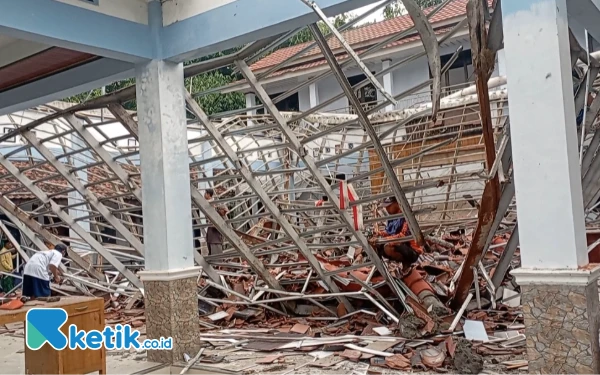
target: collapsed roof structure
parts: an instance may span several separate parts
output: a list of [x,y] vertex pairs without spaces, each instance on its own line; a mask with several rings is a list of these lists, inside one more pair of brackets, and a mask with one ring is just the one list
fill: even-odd
[[[210,287],[240,298],[244,304],[260,306],[279,315],[298,314],[280,302],[303,300],[315,305],[334,318],[339,313],[324,301],[337,300],[350,314],[356,307],[355,299],[369,300],[395,322],[400,315],[399,306],[410,312],[416,309],[405,301],[412,293],[370,243],[373,228],[390,217],[378,208],[378,201],[393,196],[401,203],[405,217],[413,234],[405,239],[429,245],[430,251],[421,257],[421,263],[448,262],[441,252],[453,254],[457,247],[443,236],[466,229],[469,234],[468,250],[452,270],[449,286],[432,279],[437,294],[446,298],[457,311],[484,289],[494,298],[509,268],[518,245],[512,173],[506,77],[489,80],[489,72],[502,40],[501,12],[493,8],[488,35],[481,22],[488,9],[479,5],[463,20],[438,36],[425,21],[454,2],[449,0],[424,13],[407,7],[417,24],[357,53],[340,32],[364,18],[366,14],[325,36],[314,24],[309,27],[316,41],[256,77],[249,65],[293,36],[299,29],[248,45],[232,54],[185,67],[186,78],[225,66],[234,65],[257,96],[268,114],[248,116],[247,109],[208,116],[193,98],[208,92],[187,92],[189,166],[196,263],[202,267],[203,287],[199,298],[213,305],[227,302],[203,293]],[[115,293],[138,300],[145,291],[136,271],[143,269],[145,248],[154,244],[143,243],[141,168],[137,146],[119,146],[119,140],[139,137],[136,113],[124,109],[123,104],[135,98],[135,86],[63,109],[49,104],[34,110],[44,115],[34,119],[11,115],[15,130],[0,136],[0,141],[19,136],[26,142],[0,157],[0,211],[7,217],[0,225],[25,261],[31,253],[62,241],[72,244],[66,274],[73,288],[55,285],[57,292],[91,294],[100,291]],[[283,69],[317,45],[331,69],[313,79],[335,75],[357,114],[321,113],[317,107],[300,113],[280,112],[259,81]],[[396,96],[387,93],[361,61],[378,50],[417,32],[423,41],[433,77]],[[473,53],[477,77],[476,86],[442,88],[439,77],[451,63],[441,66],[436,51],[446,38],[470,25]],[[600,107],[600,101],[595,99],[584,118],[581,153],[585,205],[591,211],[600,197],[598,148],[600,133],[591,131]],[[579,113],[600,69],[596,60],[573,45],[574,66],[580,58],[586,65],[575,99]],[[211,222],[226,238],[224,253],[207,255],[201,238]],[[389,104],[429,88],[432,102],[397,111],[379,111]],[[386,98],[363,109],[353,92],[368,83],[374,84]],[[498,235],[507,237],[497,263],[483,265],[482,260]],[[369,79],[352,87],[343,75],[344,67],[359,66]],[[246,290],[237,290],[230,280],[243,276],[252,281]],[[213,207],[227,204],[230,214],[223,219]],[[208,202],[202,194],[209,187],[217,192],[214,201]],[[325,23],[329,22],[315,3],[308,3]],[[391,293],[383,297],[376,289],[387,284]],[[411,58],[388,67],[392,72]],[[335,155],[323,155],[324,149],[335,149]],[[357,269],[367,277],[357,280]],[[98,121],[97,111],[102,111],[102,121]],[[21,242],[12,237],[19,232]]]
[[[319,113],[314,110],[303,113],[277,113],[269,115],[218,114],[209,119],[191,98],[204,93],[189,93],[188,110],[196,119],[188,123],[190,168],[196,235],[197,261],[200,261],[200,235],[207,226],[208,206],[200,197],[208,186],[217,191],[216,203],[229,205],[231,213],[226,223],[215,221],[229,242],[223,255],[207,257],[201,264],[215,262],[241,254],[252,265],[257,255],[297,251],[306,256],[311,251],[340,246],[339,240],[350,236],[353,240],[344,242],[343,250],[366,246],[364,235],[351,225],[351,211],[339,210],[339,193],[333,193],[342,179],[354,188],[358,196],[351,206],[362,206],[365,226],[381,220],[375,208],[378,201],[392,194],[393,180],[386,174],[372,143],[355,115]],[[50,243],[68,240],[74,249],[87,250],[99,255],[99,264],[108,263],[134,286],[142,286],[125,264],[131,264],[137,270],[144,253],[138,149],[116,145],[119,140],[138,137],[135,113],[126,111],[120,104],[133,98],[134,86],[119,92],[65,108],[46,106],[37,109],[47,115],[34,120],[11,115],[15,130],[2,136],[2,141],[19,135],[27,142],[3,155],[2,210],[24,232],[22,237],[41,245],[34,232]],[[476,95],[471,89],[447,88],[435,123],[431,124],[431,104],[394,112],[378,112],[388,104],[384,100],[368,111],[368,120],[376,133],[413,209],[428,233],[442,225],[455,227],[476,222],[476,206],[467,202],[480,199],[486,174],[483,162],[484,149]],[[235,62],[259,94],[260,88],[242,59],[253,61],[292,36],[292,33],[250,45],[236,54],[186,67],[186,77]],[[502,136],[506,117],[506,89],[500,88],[491,93],[495,131]],[[365,56],[413,32],[408,29],[360,53]],[[91,277],[84,271],[93,269],[83,258],[75,256],[79,278]],[[57,238],[53,233],[61,226],[70,228],[78,238]],[[101,123],[90,120],[90,110],[100,110],[107,114]],[[424,82],[414,89],[390,99],[397,100],[429,86],[431,82]],[[467,25],[464,20],[441,37],[441,41]],[[431,17],[453,2],[446,1],[427,15]],[[326,196],[331,199],[326,204],[315,208],[314,201]],[[335,148],[337,155],[326,157],[321,155],[325,148]],[[35,218],[46,216],[52,222],[35,225]],[[208,267],[214,282],[220,282],[217,272]],[[115,240],[122,244],[115,249],[109,244]],[[274,70],[284,69],[293,57]],[[311,150],[309,155],[301,155],[301,148]],[[253,268],[263,278],[265,270]]]

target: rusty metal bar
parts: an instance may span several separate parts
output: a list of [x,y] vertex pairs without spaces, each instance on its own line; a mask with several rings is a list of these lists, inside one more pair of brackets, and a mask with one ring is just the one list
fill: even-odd
[[[474,69],[476,74],[476,83],[480,112],[488,173],[491,172],[496,156],[491,110],[489,100],[488,80],[493,70],[495,61],[489,55],[490,51],[487,47],[487,32],[482,3],[478,0],[469,0],[467,7]],[[473,274],[471,269],[477,265],[481,258],[489,235],[498,211],[498,204],[500,197],[500,192],[498,174],[495,175],[486,183],[478,215],[478,223],[474,233],[472,242],[467,255],[463,263],[462,271],[451,304],[452,308],[460,308],[469,294],[469,290],[473,282]]]

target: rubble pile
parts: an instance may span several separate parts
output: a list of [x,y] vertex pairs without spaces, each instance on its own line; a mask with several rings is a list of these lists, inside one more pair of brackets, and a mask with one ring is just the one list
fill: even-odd
[[[476,85],[442,98],[441,79],[463,51],[461,45],[441,67],[436,33],[423,31],[432,16],[451,2],[443,2],[426,15],[419,7],[406,7],[412,18],[423,21],[413,29],[423,40],[432,75],[432,102],[401,110],[379,111],[400,98],[389,97],[365,111],[319,27],[310,30],[327,63],[353,107],[355,114],[324,114],[316,107],[305,113],[280,113],[244,60],[253,54],[251,44],[225,60],[237,67],[270,116],[247,116],[247,109],[213,121],[186,91],[186,106],[200,137],[190,141],[190,172],[194,261],[203,268],[197,283],[202,347],[198,353],[188,353],[180,360],[213,373],[278,372],[285,374],[318,367],[320,372],[378,374],[387,371],[410,371],[479,373],[489,365],[505,371],[526,371],[523,317],[520,310],[520,293],[507,271],[519,263],[518,236],[514,216],[514,193],[505,92],[499,79],[491,88],[487,39],[495,38],[493,30],[486,36],[483,3],[472,0],[468,3],[480,10],[447,30],[444,39],[469,26]],[[97,182],[121,184],[124,189],[100,195],[90,206],[90,229],[99,226],[113,228],[115,234],[78,232],[80,245],[94,252],[89,259],[70,253],[69,285],[52,286],[60,293],[94,295],[105,298],[106,324],[129,324],[145,332],[143,284],[135,273],[144,267],[144,245],[141,230],[141,186],[111,157],[97,147],[93,151],[108,156],[96,162],[115,174]],[[107,97],[52,114],[49,119],[66,118],[70,130],[87,137],[86,128],[73,121],[73,114],[86,108],[106,108],[133,139],[138,140],[138,123],[122,104],[136,95],[131,87]],[[1,195],[0,208],[22,231],[36,249],[46,248],[37,236],[54,245],[60,240],[53,233],[33,219],[43,214],[26,212]],[[25,176],[8,159],[1,163],[7,174],[64,223],[76,222],[58,204],[31,186],[50,177]],[[74,151],[42,160],[84,197],[91,196],[84,183],[78,184],[57,160]],[[342,36],[333,34],[374,85],[380,85]],[[20,129],[38,149],[41,143],[28,130],[49,120],[41,119]],[[205,252],[202,244],[209,230],[223,237]],[[382,47],[404,37],[405,29],[376,45]],[[130,246],[103,244],[110,236]],[[312,4],[313,9],[326,25],[328,19]],[[25,260],[26,251],[12,240]],[[246,146],[238,141],[243,138],[254,140]],[[105,207],[103,201],[114,203],[117,209]],[[129,162],[130,151],[118,156]],[[382,211],[374,201],[387,204]],[[208,143],[196,147],[205,136]],[[387,219],[385,230],[378,226]]]
[[[223,286],[203,277],[198,280],[198,305],[204,352],[195,366],[215,366],[240,361],[241,353],[252,354],[244,363],[249,371],[270,371],[277,366],[295,369],[302,364],[307,368],[316,367],[324,371],[339,371],[345,366],[364,367],[367,373],[381,373],[382,369],[470,373],[480,373],[484,365],[507,371],[527,369],[527,362],[522,359],[525,351],[525,339],[518,288],[508,275],[497,289],[491,282],[509,238],[508,231],[495,235],[487,252],[482,256],[470,297],[458,311],[448,308],[472,239],[471,231],[458,230],[427,237],[427,249],[408,270],[402,263],[383,258],[388,275],[397,285],[390,285],[359,247],[351,254],[337,247],[326,248],[314,254],[324,271],[329,272],[340,291],[332,294],[324,282],[313,274],[302,254],[285,252],[262,257],[263,263],[271,265],[268,272],[285,286],[285,290],[271,290],[237,257],[221,260],[215,268],[222,276]],[[140,293],[113,293],[89,288],[92,293],[105,299],[105,317],[107,325],[128,324],[146,334],[143,298]],[[23,326],[0,327],[0,334],[23,336]],[[336,299],[337,295],[349,298],[352,310]],[[520,263],[517,250],[510,261],[516,266]],[[401,296],[396,295],[392,288],[398,288]],[[259,241],[259,236],[247,241]]]
[[[457,230],[428,240],[430,252],[423,254],[407,274],[418,274],[417,282],[405,284],[407,271],[395,261],[386,261],[386,266],[392,278],[403,292],[404,298],[397,298],[382,276],[365,259],[360,249],[354,252],[354,260],[331,248],[316,255],[322,267],[329,272],[350,267],[355,269],[335,274],[335,281],[343,295],[350,299],[355,310],[350,312],[327,291],[322,281],[312,277],[301,255],[280,254],[269,259],[279,266],[269,270],[284,285],[290,286],[284,291],[271,290],[259,284],[251,273],[238,272],[224,278],[233,293],[228,293],[207,280],[200,280],[199,308],[201,317],[202,340],[206,342],[206,353],[219,353],[227,348],[243,352],[253,351],[258,371],[268,371],[268,367],[288,363],[291,356],[302,356],[306,362],[304,366],[338,371],[347,362],[367,366],[370,373],[381,373],[382,369],[471,373],[480,373],[485,363],[505,371],[527,369],[527,362],[522,359],[525,352],[525,338],[518,289],[509,276],[498,289],[488,285],[507,244],[508,234],[495,235],[489,250],[481,260],[479,273],[486,275],[477,278],[469,299],[459,311],[452,311],[448,306],[473,236]],[[416,295],[423,287],[418,283],[425,283],[433,293],[424,299]],[[512,260],[517,266],[519,259],[517,251]],[[220,266],[219,271],[227,271],[227,266]]]

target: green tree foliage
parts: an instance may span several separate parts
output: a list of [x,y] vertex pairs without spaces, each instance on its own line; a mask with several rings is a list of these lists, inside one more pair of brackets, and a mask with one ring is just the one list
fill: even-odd
[[[245,98],[243,94],[239,92],[233,92],[224,94],[216,93],[202,96],[196,99],[204,111],[209,115],[233,110],[245,107]],[[186,79],[186,86],[189,90],[190,84],[192,88],[191,92],[201,92],[213,88],[224,86],[242,78],[231,74],[225,74],[218,70]]]
[[[185,79],[186,88],[191,89],[193,93],[205,91],[214,88],[220,87],[239,80],[243,78],[238,74],[234,74],[230,67],[224,68]],[[245,99],[243,94],[238,92],[234,92],[224,94],[216,93],[203,96],[195,98],[208,115],[235,110],[245,107]],[[280,46],[279,48],[284,48],[314,40],[308,28],[304,28],[300,32]],[[95,89],[89,92],[85,92],[65,99],[65,101],[76,103],[81,103],[95,98],[101,96],[101,89]],[[131,78],[130,79],[119,81],[106,86],[106,93],[110,93],[134,84],[136,79]],[[188,65],[230,54],[238,51],[242,47],[238,47],[203,57],[186,63]],[[334,24],[337,28],[343,25],[353,16],[346,14],[338,15],[334,20]],[[318,26],[324,34],[330,33],[327,26],[323,23],[319,21]],[[130,110],[136,110],[136,105],[135,100],[125,104],[125,107]]]
[[[186,88],[192,88],[191,92],[199,92],[223,86],[242,78],[241,77],[233,75],[229,68],[221,69],[185,79]],[[198,102],[208,115],[245,107],[245,99],[243,94],[238,92],[223,94],[211,94],[197,98]],[[95,89],[68,98],[64,100],[73,103],[82,103],[98,97],[102,95],[101,89]],[[135,78],[131,78],[124,80],[115,82],[106,86],[106,92],[107,94],[135,84]],[[131,101],[124,104],[124,107],[129,110],[136,110],[136,105],[135,101]],[[195,62],[201,61],[197,59]]]
[[[80,94],[64,99],[64,101],[74,103],[82,103],[95,98],[102,96],[102,90],[100,88],[84,92]],[[130,78],[124,80],[118,81],[105,86],[105,90],[106,94],[108,94],[119,90],[132,85],[136,83],[134,78]],[[124,104],[126,109],[135,109],[135,102],[134,101]]]
[[[394,18],[403,14],[404,8],[400,1],[397,1],[385,7],[384,12],[384,18],[389,19]],[[426,8],[437,5],[443,2],[445,0],[416,0],[416,3],[422,7],[420,8]]]
[[[313,37],[307,26],[298,33],[281,45],[279,48],[284,48],[300,44],[311,41],[313,41]],[[342,26],[348,22],[353,18],[353,15],[345,13],[337,16],[333,21],[334,27],[338,28]],[[326,35],[330,32],[329,28],[322,21],[318,22],[318,26],[322,33]]]
[[[193,93],[205,91],[213,88],[217,88],[242,79],[241,75],[235,75],[230,67],[226,67],[213,71],[185,79],[186,88]],[[229,111],[245,107],[245,99],[243,94],[238,92],[223,94],[218,93],[197,97],[196,100],[208,115]],[[190,65],[231,54],[239,51],[243,47],[237,47],[228,50],[222,51],[193,60],[186,62],[185,65]]]

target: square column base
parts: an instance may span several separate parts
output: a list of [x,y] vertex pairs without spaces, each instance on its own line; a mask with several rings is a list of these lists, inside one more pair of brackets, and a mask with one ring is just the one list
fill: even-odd
[[600,372],[600,353],[598,316],[600,315],[597,279],[600,272],[600,267],[595,266],[585,270],[551,270],[517,269],[511,272],[521,287],[528,360],[530,373],[579,374]]
[[147,361],[163,363],[176,363],[184,360],[184,353],[193,356],[200,350],[200,331],[197,292],[197,278],[199,274],[200,267],[195,267],[176,271],[145,271],[139,272],[140,277],[144,284],[145,298],[146,331],[148,339],[156,339],[172,337],[173,350],[148,350]]

